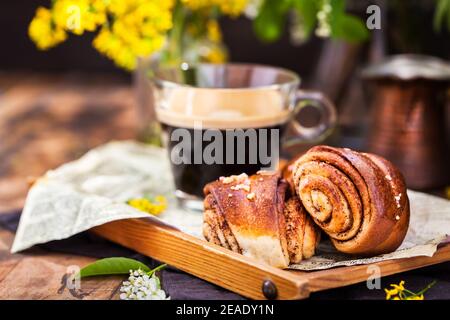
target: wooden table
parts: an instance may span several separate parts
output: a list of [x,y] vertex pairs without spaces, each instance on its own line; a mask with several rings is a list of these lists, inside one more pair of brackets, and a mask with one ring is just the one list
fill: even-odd
[[[77,158],[91,148],[114,139],[129,139],[135,137],[135,106],[134,95],[131,84],[127,80],[108,75],[95,75],[88,77],[76,74],[64,75],[16,74],[0,73],[0,213],[19,208],[23,206],[28,187],[27,178],[41,175],[51,168]],[[79,256],[50,253],[37,249],[27,250],[26,253],[13,255],[9,252],[14,236],[11,232],[0,228],[0,299],[79,299],[67,289],[62,288],[62,278],[69,266],[74,265],[83,266],[95,259]],[[82,280],[82,290],[88,294],[83,299],[117,299],[122,277],[107,277],[109,278]]]

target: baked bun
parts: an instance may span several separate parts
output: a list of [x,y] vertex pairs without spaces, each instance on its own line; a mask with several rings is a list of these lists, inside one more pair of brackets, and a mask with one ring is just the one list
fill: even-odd
[[287,182],[281,178],[280,173],[263,171],[249,177],[245,174],[222,178],[205,186],[203,234],[206,240],[244,255],[280,268],[285,268],[291,263],[296,263],[313,255],[320,238],[320,233],[298,199],[290,194]]
[[329,235],[336,249],[345,253],[367,256],[375,255],[394,251],[400,246],[406,234],[409,223],[409,205],[404,178],[396,167],[385,159],[375,155],[366,153],[361,153],[345,148],[336,148],[325,146],[315,146],[296,161],[292,170],[292,179],[295,190],[303,205],[318,226]]

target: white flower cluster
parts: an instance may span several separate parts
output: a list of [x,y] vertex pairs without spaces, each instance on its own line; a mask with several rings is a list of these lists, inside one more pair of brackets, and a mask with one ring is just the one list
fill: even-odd
[[321,8],[317,14],[318,23],[318,27],[315,32],[318,37],[322,37],[323,38],[329,37],[331,34],[331,28],[329,19],[332,11],[332,7],[330,3],[330,0],[323,0]]
[[128,281],[124,281],[122,286],[120,289],[120,299],[125,300],[168,300],[171,298],[166,296],[165,291],[161,289],[160,281],[158,277],[154,274],[151,276],[139,269],[137,270],[130,270],[130,275]]

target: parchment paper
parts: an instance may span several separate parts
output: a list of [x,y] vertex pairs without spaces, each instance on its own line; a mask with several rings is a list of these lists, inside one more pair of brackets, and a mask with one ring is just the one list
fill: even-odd
[[[174,194],[174,189],[166,150],[130,141],[124,142],[112,142],[92,150],[79,159],[48,172],[33,185],[28,194],[15,239],[11,251],[15,253],[37,244],[66,238],[101,224],[120,219],[145,217],[149,219],[157,219],[201,239],[202,214],[179,209]],[[345,265],[366,264],[377,261],[417,256],[433,256],[438,244],[445,241],[450,231],[450,201],[418,192],[408,190],[411,206],[411,222],[406,238],[400,248],[395,252],[370,258],[361,259],[338,253],[328,241],[321,243],[317,255],[296,265],[290,265],[291,269],[310,270],[324,269]],[[157,218],[133,208],[125,203],[128,199],[148,195],[162,194],[168,198],[169,208]]]

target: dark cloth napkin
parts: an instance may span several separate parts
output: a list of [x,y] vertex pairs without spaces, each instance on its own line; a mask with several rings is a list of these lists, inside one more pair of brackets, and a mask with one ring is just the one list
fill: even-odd
[[[67,239],[54,241],[38,246],[47,251],[100,258],[120,256],[139,260],[151,267],[155,267],[161,263],[155,260],[113,243],[87,232],[83,232]],[[197,299],[228,300],[240,300],[245,298],[190,275],[172,267],[168,267],[162,271],[162,285],[170,297],[175,300]],[[433,281],[438,281],[425,295],[426,299],[450,299],[450,262],[440,264],[387,277],[381,278],[381,287],[385,288],[392,284],[398,284],[401,280],[405,281],[407,288],[413,291],[418,291]],[[369,290],[364,282],[358,284],[311,294],[311,299],[385,299],[384,290]],[[20,211],[0,214],[0,227],[14,233],[17,228],[20,216]]]

